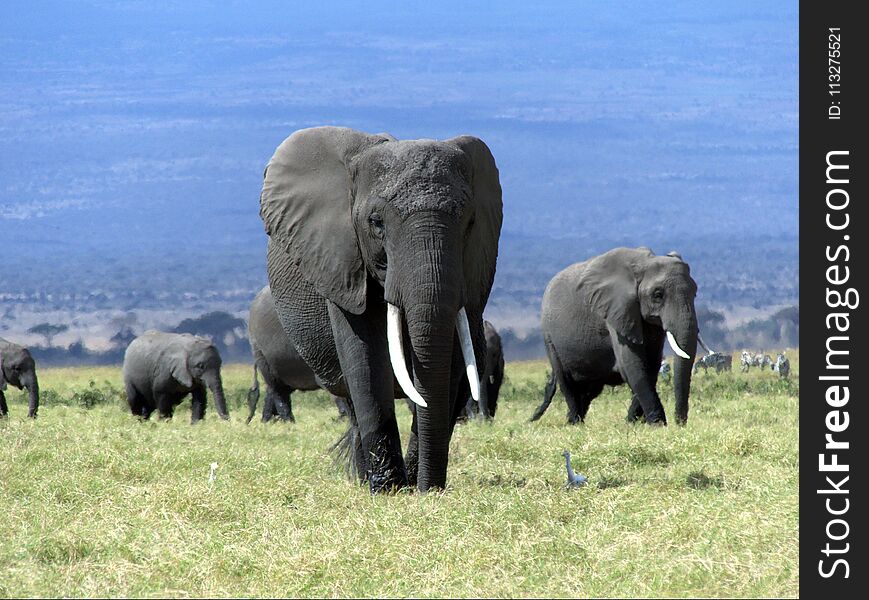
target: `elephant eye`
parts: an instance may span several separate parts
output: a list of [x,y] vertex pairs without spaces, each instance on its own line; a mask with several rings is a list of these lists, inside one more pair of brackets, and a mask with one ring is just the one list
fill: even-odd
[[372,213],[368,219],[369,224],[374,232],[374,233],[382,237],[384,225],[381,216],[377,213]]
[[652,295],[653,299],[657,301],[661,301],[664,297],[664,293],[662,289],[658,288],[653,291]]

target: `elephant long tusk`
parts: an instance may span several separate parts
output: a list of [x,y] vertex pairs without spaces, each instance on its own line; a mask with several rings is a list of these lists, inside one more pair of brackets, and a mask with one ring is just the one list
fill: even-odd
[[698,341],[699,343],[707,353],[708,354],[715,354],[715,351],[711,350],[706,344],[698,332]]
[[402,318],[400,309],[392,304],[387,304],[387,329],[388,347],[391,364],[396,378],[402,389],[411,401],[422,407],[427,407],[427,403],[415,388],[406,366],[402,340]]
[[679,356],[685,359],[691,359],[690,355],[680,348],[675,338],[671,332],[667,331],[666,333],[667,339],[673,351]]
[[462,352],[466,365],[466,371],[470,386],[471,394],[473,400],[478,402],[480,398],[480,380],[476,364],[476,360],[469,325],[465,308],[463,306],[459,311],[457,317],[456,326],[459,336]]

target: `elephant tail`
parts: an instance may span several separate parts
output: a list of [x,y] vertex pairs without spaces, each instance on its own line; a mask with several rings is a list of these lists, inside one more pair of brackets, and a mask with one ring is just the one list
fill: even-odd
[[545,389],[543,402],[538,407],[535,411],[530,420],[531,422],[536,421],[541,418],[551,403],[556,390],[556,379],[555,370],[553,369],[550,373]]
[[348,426],[345,432],[329,449],[332,456],[335,467],[344,471],[346,476],[351,480],[357,480],[361,483],[366,480],[366,470],[360,432],[352,405],[348,401]]
[[248,425],[253,418],[256,410],[260,394],[259,390],[258,371],[258,367],[255,361],[254,365],[252,385],[248,392],[247,401],[249,412],[246,423],[247,421]]

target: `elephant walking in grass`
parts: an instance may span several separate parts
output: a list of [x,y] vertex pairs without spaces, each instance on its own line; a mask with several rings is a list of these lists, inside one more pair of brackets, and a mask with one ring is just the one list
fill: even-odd
[[503,382],[505,363],[501,338],[494,326],[488,321],[484,321],[484,331],[486,344],[485,367],[481,378],[480,397],[478,403],[472,398],[468,399],[465,410],[465,416],[470,417],[478,416],[485,419],[493,419],[497,410],[500,389]]
[[[350,426],[339,449],[346,450],[353,469],[373,492],[415,485],[421,492],[445,486],[451,435],[469,392],[480,397],[477,366],[485,357],[482,316],[493,282],[502,216],[501,190],[495,162],[486,144],[470,135],[446,140],[398,140],[387,134],[371,135],[345,128],[320,127],[297,131],[279,146],[265,170],[260,211],[268,236],[268,276],[278,316],[290,341],[324,387],[337,396],[350,398]],[[393,399],[407,395],[417,405],[404,458],[402,452]]]
[[649,424],[666,424],[666,418],[656,385],[666,340],[676,355],[673,367],[673,378],[677,423],[687,423],[691,374],[698,341],[698,326],[694,303],[697,287],[690,275],[689,266],[675,253],[657,257],[647,248],[618,248],[596,257],[570,266],[556,275],[547,286],[542,303],[542,330],[552,374],[545,390],[544,400],[532,417],[532,421],[539,419],[551,402],[558,384],[568,404],[568,422],[575,423],[583,421],[592,400],[599,395],[604,386],[627,383],[633,392],[627,420],[634,421],[644,417]]
[[[251,305],[248,323],[249,337],[254,359],[254,370],[253,383],[248,393],[248,423],[253,419],[260,394],[257,372],[261,373],[266,385],[266,396],[262,413],[262,422],[268,422],[274,418],[294,422],[291,394],[295,391],[310,391],[320,389],[314,373],[299,355],[286,335],[276,312],[270,286],[265,286],[256,296]],[[345,399],[335,396],[334,400],[339,412],[339,416],[347,416],[349,412]]]
[[39,405],[39,387],[34,360],[28,349],[0,337],[0,419],[8,414],[8,408],[4,392],[8,384],[20,390],[27,389],[29,398],[28,417],[36,419]]
[[192,412],[191,422],[195,423],[205,417],[207,394],[207,389],[212,392],[218,414],[224,420],[229,418],[221,377],[221,359],[216,348],[207,338],[192,335],[148,331],[131,342],[125,353],[123,368],[124,382],[128,401],[132,414],[148,419],[156,408],[160,418],[172,418],[175,408],[187,395],[191,394]]

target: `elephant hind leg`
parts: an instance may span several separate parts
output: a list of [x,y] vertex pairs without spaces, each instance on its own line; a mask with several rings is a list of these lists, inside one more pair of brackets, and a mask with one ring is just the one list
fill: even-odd
[[127,382],[125,385],[128,404],[133,415],[145,418],[147,419],[150,415],[151,411],[146,411],[146,406],[147,402],[145,396],[140,392],[136,388],[131,382]]
[[278,417],[284,421],[296,422],[292,410],[292,401],[291,397],[293,390],[290,388],[285,388],[277,389],[269,386],[267,392],[266,400],[263,411],[263,422],[267,422],[274,417]]
[[155,393],[156,408],[160,419],[170,419],[173,417],[174,413],[175,404],[173,396],[167,393]]
[[577,413],[580,422],[583,422],[590,406],[592,400],[596,398],[603,390],[604,384],[596,381],[587,383],[577,386],[580,389],[576,395]]

